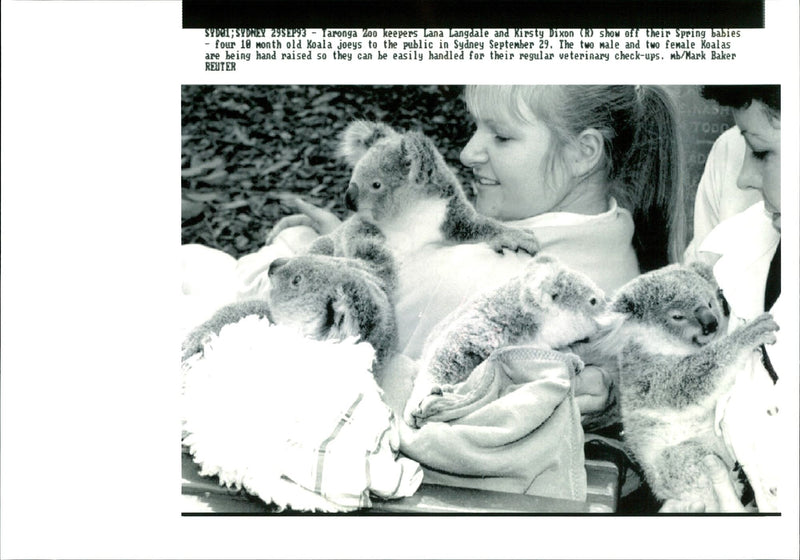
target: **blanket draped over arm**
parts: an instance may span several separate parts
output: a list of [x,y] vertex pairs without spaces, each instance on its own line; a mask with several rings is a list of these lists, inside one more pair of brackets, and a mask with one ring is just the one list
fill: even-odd
[[573,355],[518,345],[496,351],[461,383],[442,386],[442,394],[430,394],[422,399],[415,414],[420,430],[407,429],[402,433],[401,452],[423,465],[425,482],[579,500],[586,499],[586,477],[584,468],[583,439],[579,413],[574,397],[571,380],[582,363]]

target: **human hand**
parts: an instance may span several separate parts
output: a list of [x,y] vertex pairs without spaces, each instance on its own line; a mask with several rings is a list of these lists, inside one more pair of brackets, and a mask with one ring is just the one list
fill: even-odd
[[601,368],[596,366],[588,365],[575,377],[575,399],[581,414],[589,414],[603,411],[606,407],[608,400],[611,383],[610,376]]
[[[719,506],[719,512],[738,513],[749,511],[741,503],[727,469],[723,462],[716,455],[707,455],[703,461],[704,469],[710,480]],[[674,499],[666,500],[659,512],[664,513],[701,513],[706,512],[705,506],[702,501],[691,502]]]
[[303,200],[299,197],[286,201],[295,207],[301,213],[288,216],[283,218],[278,221],[267,236],[266,243],[268,245],[272,243],[280,232],[288,228],[303,225],[313,228],[318,234],[323,235],[328,234],[334,230],[341,224],[341,220],[329,210],[318,207]]

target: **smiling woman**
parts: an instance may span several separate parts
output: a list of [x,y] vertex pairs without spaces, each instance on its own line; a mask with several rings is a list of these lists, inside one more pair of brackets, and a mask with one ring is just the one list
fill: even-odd
[[686,242],[686,220],[683,198],[682,164],[679,151],[676,107],[667,91],[657,86],[476,86],[467,88],[466,98],[469,110],[476,122],[476,130],[461,154],[461,162],[472,168],[476,178],[477,207],[502,219],[521,219],[550,212],[565,212],[596,216],[608,209],[613,200],[631,213],[636,227],[633,242],[642,271],[647,271],[678,260]]
[[[469,119],[461,104],[455,121],[440,119],[436,104],[430,117],[418,103],[387,104],[372,117],[405,131],[435,124],[441,131],[430,135],[448,163],[458,151],[465,167],[454,171],[470,178],[478,213],[503,221],[506,227],[534,230],[542,252],[558,258],[564,266],[586,274],[608,295],[643,271],[659,267],[683,250],[684,203],[676,111],[664,86],[542,86],[474,86],[466,89],[467,108],[477,124],[471,136],[465,129]],[[443,464],[423,450],[460,449],[474,434],[461,432],[453,439],[449,427],[401,432],[401,445],[413,445],[425,467],[445,473],[448,485],[511,489],[515,492],[565,492],[579,501],[585,490],[585,472],[579,467],[563,470],[564,465],[578,465],[582,449],[581,413],[593,429],[615,422],[615,401],[610,391],[614,373],[587,358],[577,373],[560,360],[542,365],[539,354],[522,351],[502,355],[511,362],[482,369],[489,379],[506,367],[524,374],[518,381],[530,389],[531,400],[513,403],[505,400],[506,390],[482,394],[501,415],[493,416],[494,425],[476,420],[476,430],[493,431],[509,414],[530,419],[542,412],[538,383],[549,378],[561,390],[551,395],[565,413],[549,423],[550,443],[560,451],[534,461],[524,452],[490,466],[485,448],[469,462],[459,462],[456,453],[448,454]],[[500,254],[484,243],[462,244],[422,240],[398,265],[396,287],[392,296],[398,331],[395,359],[389,361],[383,378],[384,397],[400,418],[426,341],[441,325],[446,316],[469,299],[500,286],[521,274],[532,259],[530,255],[506,251]],[[298,204],[297,209],[310,217],[311,228],[285,228],[267,245],[234,263],[237,297],[260,297],[270,288],[266,272],[272,259],[297,255],[339,219],[327,211]],[[317,158],[315,150],[335,142],[336,134],[319,134],[319,113],[328,113],[328,101],[346,101],[333,90],[322,94],[319,108],[308,102],[303,133],[286,134],[286,142],[308,133],[318,140],[309,148],[287,150],[285,160],[257,166],[268,176],[277,171],[307,171],[306,159]],[[570,460],[550,471],[550,460],[563,451]],[[334,183],[363,182],[356,169]],[[280,103],[281,117],[288,119],[295,104]],[[569,486],[563,488],[541,476],[545,470]],[[312,197],[323,194],[315,178],[307,190]],[[351,113],[335,120],[337,131],[349,124]],[[397,120],[411,113],[423,116],[407,124]],[[515,424],[517,440],[532,426]],[[496,449],[510,442],[494,439],[486,449]],[[272,134],[270,129],[260,125],[253,134]],[[322,204],[338,197],[330,190]],[[508,474],[512,471],[525,476],[517,480]]]

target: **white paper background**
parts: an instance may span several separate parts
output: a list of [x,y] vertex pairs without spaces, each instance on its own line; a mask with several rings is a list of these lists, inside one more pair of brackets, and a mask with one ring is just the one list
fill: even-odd
[[[513,517],[488,518],[180,517],[180,482],[176,316],[180,286],[177,252],[180,241],[180,85],[184,83],[422,83],[782,83],[783,171],[784,286],[798,286],[798,157],[798,81],[798,8],[796,0],[766,0],[766,30],[743,30],[734,63],[549,63],[511,62],[295,64],[243,65],[238,73],[203,73],[203,30],[181,30],[181,2],[55,2],[2,0],[2,302],[0,554],[4,557],[112,558],[402,557],[699,558],[798,557],[798,477],[797,396],[788,414],[786,508],[782,517],[691,518]],[[783,289],[791,307],[798,310],[798,290]],[[798,323],[782,327],[797,340]]]

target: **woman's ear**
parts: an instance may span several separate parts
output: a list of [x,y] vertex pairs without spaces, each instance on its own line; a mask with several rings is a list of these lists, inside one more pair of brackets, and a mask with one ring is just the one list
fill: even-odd
[[593,172],[601,163],[604,157],[605,143],[602,135],[596,128],[587,128],[579,134],[577,138],[571,147],[570,154],[570,163],[574,176],[584,176]]

